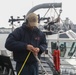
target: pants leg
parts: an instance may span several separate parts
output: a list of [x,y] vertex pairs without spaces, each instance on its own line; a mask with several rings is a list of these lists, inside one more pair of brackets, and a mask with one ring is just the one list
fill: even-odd
[[35,64],[31,65],[32,73],[32,75],[38,75],[38,63],[33,63]]
[[[26,63],[20,75],[38,75],[38,63],[32,63],[34,64],[26,65]],[[18,75],[18,73],[22,65],[21,63],[17,63],[16,66],[17,75]]]

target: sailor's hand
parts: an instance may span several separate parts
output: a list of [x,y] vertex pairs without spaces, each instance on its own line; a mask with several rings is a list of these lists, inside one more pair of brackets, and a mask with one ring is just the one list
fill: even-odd
[[36,52],[39,52],[40,50],[37,46],[35,49]]
[[35,49],[34,47],[33,54],[37,56],[39,51],[40,51],[40,49],[36,47]]
[[31,44],[27,45],[27,50],[31,51],[32,53],[34,50],[34,49],[33,45],[29,45]]
[[28,50],[32,52],[33,52],[34,55],[38,55],[38,52],[41,50],[37,47],[33,47],[33,45],[29,45],[31,44],[27,45],[27,50]]

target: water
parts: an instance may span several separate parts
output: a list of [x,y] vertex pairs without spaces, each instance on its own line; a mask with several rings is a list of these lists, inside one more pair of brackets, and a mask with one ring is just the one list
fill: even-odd
[[0,50],[6,50],[5,47],[5,42],[8,35],[9,34],[0,34]]
[[0,34],[0,55],[2,50],[2,52],[5,51],[7,52],[5,53],[9,56],[11,56],[11,52],[6,49],[5,46],[5,42],[8,36],[8,34]]

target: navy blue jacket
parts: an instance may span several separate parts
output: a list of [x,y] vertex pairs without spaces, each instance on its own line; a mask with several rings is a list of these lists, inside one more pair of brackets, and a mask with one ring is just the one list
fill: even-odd
[[[45,51],[47,47],[46,40],[44,33],[39,30],[38,28],[33,28],[35,29],[31,30],[25,25],[25,23],[20,27],[16,28],[12,33],[10,33],[6,40],[5,47],[7,49],[13,52],[14,60],[18,62],[23,62],[28,54],[29,52],[26,48],[27,45],[30,44],[34,46],[35,47],[41,48],[40,49],[40,51],[38,55],[40,56],[41,53]],[[36,58],[32,55],[34,54],[32,52],[27,62],[28,63],[32,63],[37,62]]]

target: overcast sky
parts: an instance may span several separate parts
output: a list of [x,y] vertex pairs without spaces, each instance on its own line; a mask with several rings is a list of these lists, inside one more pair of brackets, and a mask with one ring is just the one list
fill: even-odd
[[19,17],[24,18],[22,16],[27,14],[27,13],[30,9],[36,5],[44,3],[49,3],[58,2],[56,3],[60,2],[58,3],[62,2],[62,11],[61,18],[64,19],[67,17],[69,17],[72,22],[73,20],[73,23],[76,23],[76,1],[74,0],[0,0],[0,27],[9,27],[9,25],[8,21],[10,17],[10,16],[14,16],[15,19],[17,16],[21,16]]

